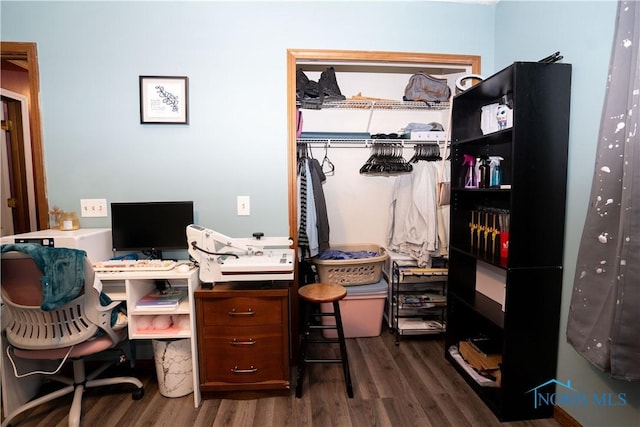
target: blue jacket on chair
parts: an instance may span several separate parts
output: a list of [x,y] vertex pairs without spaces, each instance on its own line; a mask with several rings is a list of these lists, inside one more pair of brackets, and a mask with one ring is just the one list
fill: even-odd
[[15,244],[2,244],[0,252],[18,251],[26,254],[33,258],[38,267],[42,270],[43,275],[40,281],[43,288],[43,301],[41,308],[46,311],[54,310],[69,302],[79,295],[84,286],[84,259],[86,252],[78,249],[45,247],[38,244],[28,243],[19,243]]

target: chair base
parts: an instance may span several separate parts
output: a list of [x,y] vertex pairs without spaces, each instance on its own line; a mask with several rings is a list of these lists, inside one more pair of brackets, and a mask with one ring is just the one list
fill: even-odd
[[[341,363],[343,368],[343,373],[348,397],[352,399],[354,395],[349,366],[339,304],[339,300],[332,301],[334,312],[330,313],[320,313],[322,312],[311,313],[314,304],[308,301],[305,305],[304,310],[304,324],[303,326],[298,365],[296,389],[295,393],[297,398],[301,398],[303,386],[305,369],[307,364],[316,363]],[[340,348],[340,358],[308,358],[307,355],[308,344],[339,344]],[[338,339],[326,338],[315,339],[310,338],[311,330],[324,330],[327,329],[337,329]],[[311,321],[312,317],[335,317],[335,325],[322,325],[315,324]]]
[[86,388],[91,388],[109,385],[129,383],[137,387],[132,393],[132,398],[139,401],[144,395],[144,390],[142,382],[134,377],[123,376],[95,379],[106,370],[115,364],[115,362],[107,362],[103,364],[97,369],[88,375],[85,375],[85,361],[82,359],[75,359],[72,361],[74,378],[65,377],[58,375],[51,376],[51,379],[67,386],[30,401],[16,409],[3,420],[1,427],[8,427],[14,418],[23,413],[44,403],[52,401],[60,397],[73,393],[74,397],[69,412],[68,419],[69,417],[68,425],[71,427],[79,427],[82,409],[82,396]]

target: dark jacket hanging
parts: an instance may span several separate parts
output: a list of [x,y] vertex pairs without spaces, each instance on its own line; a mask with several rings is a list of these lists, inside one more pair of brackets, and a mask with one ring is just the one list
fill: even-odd
[[313,194],[316,210],[318,237],[318,247],[319,253],[329,249],[329,224],[326,203],[322,186],[322,182],[326,181],[326,176],[322,170],[322,166],[318,160],[313,158],[309,159],[308,166],[310,170],[313,190]]

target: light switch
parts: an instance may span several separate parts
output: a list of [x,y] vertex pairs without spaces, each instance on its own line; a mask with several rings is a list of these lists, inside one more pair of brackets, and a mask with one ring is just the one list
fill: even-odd
[[250,215],[250,197],[248,196],[237,196],[237,215],[242,216],[246,216]]

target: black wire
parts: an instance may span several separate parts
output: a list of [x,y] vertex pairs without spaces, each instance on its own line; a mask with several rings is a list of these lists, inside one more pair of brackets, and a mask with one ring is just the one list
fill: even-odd
[[201,248],[197,246],[196,242],[195,241],[191,243],[191,244],[193,248],[209,255],[226,256],[232,256],[239,259],[239,256],[235,254],[231,253],[224,253],[210,252]]

